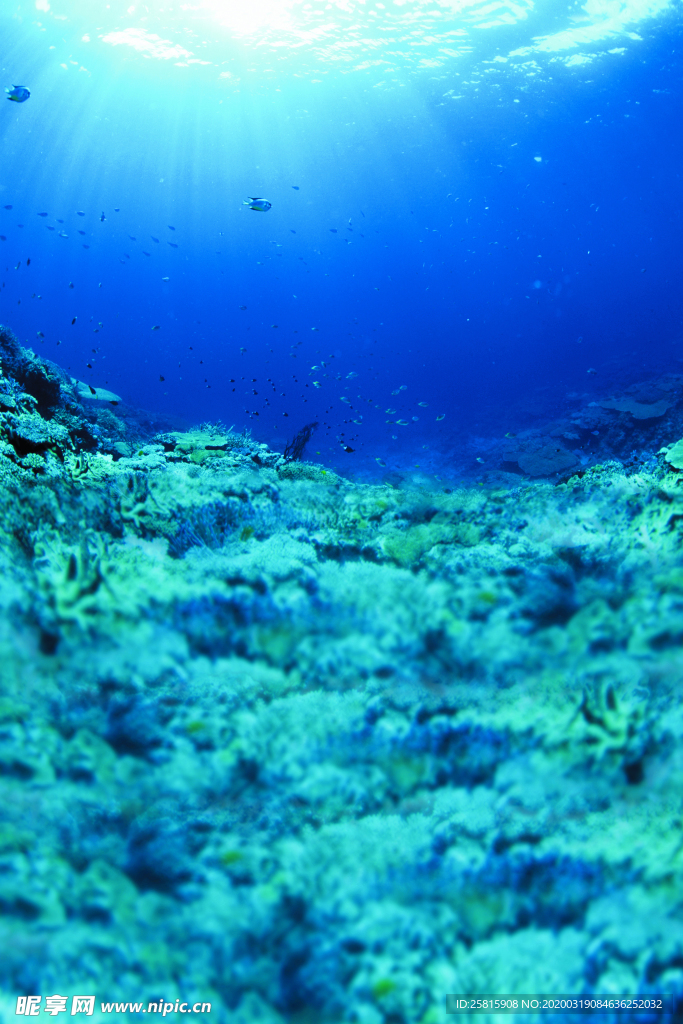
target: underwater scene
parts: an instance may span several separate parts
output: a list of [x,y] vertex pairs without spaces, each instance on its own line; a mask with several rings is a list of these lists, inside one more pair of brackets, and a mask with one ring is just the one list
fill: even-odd
[[445,1024],[592,1020],[596,1024],[671,1024],[683,1020],[683,16],[676,0],[110,0],[1,0],[0,22],[0,1022],[79,1017],[138,1024],[149,1016],[214,1024]]

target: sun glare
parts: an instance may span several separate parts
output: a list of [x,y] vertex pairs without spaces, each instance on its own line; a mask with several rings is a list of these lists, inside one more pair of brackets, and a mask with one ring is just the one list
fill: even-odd
[[308,4],[304,5],[296,0],[250,0],[243,2],[236,0],[205,0],[199,5],[186,5],[184,9],[200,12],[204,18],[208,17],[217,24],[224,28],[241,35],[265,30],[276,31],[280,28],[290,32],[294,26],[293,11],[298,7],[304,7],[306,12],[314,5]]

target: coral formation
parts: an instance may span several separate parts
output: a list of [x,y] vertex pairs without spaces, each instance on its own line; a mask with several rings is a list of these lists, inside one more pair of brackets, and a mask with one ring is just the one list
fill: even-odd
[[[428,1024],[443,1020],[447,992],[681,992],[683,953],[680,789],[683,493],[676,446],[633,470],[611,460],[556,483],[516,478],[514,488],[355,484],[312,463],[289,462],[250,438],[219,426],[133,437],[110,407],[88,411],[63,372],[23,350],[6,330],[0,334],[0,522],[2,691],[0,695],[0,988],[9,995],[70,990],[114,999],[211,1001],[216,1022],[299,1021]],[[538,466],[549,457],[542,445],[517,456]]]
[[633,399],[623,399],[621,400],[605,400],[599,403],[602,408],[614,410],[621,412],[628,413],[638,420],[645,420],[662,417],[673,403],[663,399],[653,403],[644,403],[636,401]]

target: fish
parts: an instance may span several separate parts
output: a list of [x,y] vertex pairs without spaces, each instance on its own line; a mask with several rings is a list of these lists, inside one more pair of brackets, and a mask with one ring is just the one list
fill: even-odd
[[0,235],[0,240],[3,241],[7,241],[6,236],[2,235]]
[[15,85],[10,89],[8,88],[4,91],[8,94],[7,99],[14,102],[23,103],[30,98],[30,92],[27,87]]
[[266,212],[271,209],[272,204],[265,199],[258,197],[249,197],[247,200],[243,201],[243,205],[247,205],[252,210],[259,212]]
[[153,242],[158,243],[159,243],[159,239],[153,236],[150,236]]
[[178,248],[178,244],[177,243],[170,242],[168,243],[171,247]]
[[167,282],[171,279],[167,276],[162,278],[162,281]]
[[345,446],[344,445],[343,450],[348,453],[353,453],[355,450],[349,446]]
[[299,186],[290,186],[295,190],[299,190]]
[[31,259],[29,258],[27,258],[26,263],[27,266],[29,266],[31,262]]
[[337,229],[329,229],[331,233],[337,233]]
[[485,464],[485,459],[484,461],[481,457],[477,457],[476,460],[477,462],[481,464]]
[[136,241],[136,236],[128,236],[130,240]]
[[150,253],[143,250],[143,253],[144,255],[149,257],[151,255]]
[[10,210],[13,208],[12,205],[5,205],[3,209]]
[[380,466],[384,467],[386,466],[386,462],[381,459],[382,458],[376,457],[375,460]]
[[74,282],[70,282],[69,284],[69,288],[72,289],[75,287],[73,283]]
[[97,394],[97,390],[94,388],[89,384],[88,384],[91,394],[95,395]]
[[79,229],[78,232],[78,233],[83,236],[87,233],[84,231]]
[[597,374],[597,370],[593,369],[595,368],[590,368],[587,370],[587,374],[593,375]]
[[506,438],[514,438],[517,436],[516,434],[511,432],[507,432],[505,435]]
[[102,222],[104,222],[106,219],[104,211],[101,213],[100,220]]
[[74,316],[71,322],[71,325],[74,325],[76,323],[77,319],[76,315],[75,318]]
[[80,216],[85,216],[85,215],[84,211],[76,211],[77,215]]
[[165,377],[161,375],[159,377],[159,381],[161,382],[165,381]]
[[439,421],[443,420],[445,418],[445,414],[439,414],[438,416],[437,414],[436,420]]
[[244,311],[245,309],[246,311],[247,307],[246,305],[241,305],[239,308],[239,309]]
[[37,337],[42,338],[44,338],[44,333],[41,331],[37,331]]
[[169,229],[174,231],[176,230],[174,226],[170,225],[168,225],[168,227]]
[[420,402],[419,401],[418,406],[425,408],[428,407],[428,403],[424,402]]
[[49,216],[47,212],[41,212],[37,214],[39,215],[37,216],[45,217]]
[[155,325],[150,329],[153,331],[159,330],[160,329],[160,325]]

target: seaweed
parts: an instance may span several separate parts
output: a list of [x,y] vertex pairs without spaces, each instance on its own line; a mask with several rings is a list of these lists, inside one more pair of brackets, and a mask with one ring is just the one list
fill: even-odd
[[288,461],[301,461],[305,447],[319,424],[315,421],[302,427],[291,441],[286,444],[284,451],[284,458]]

